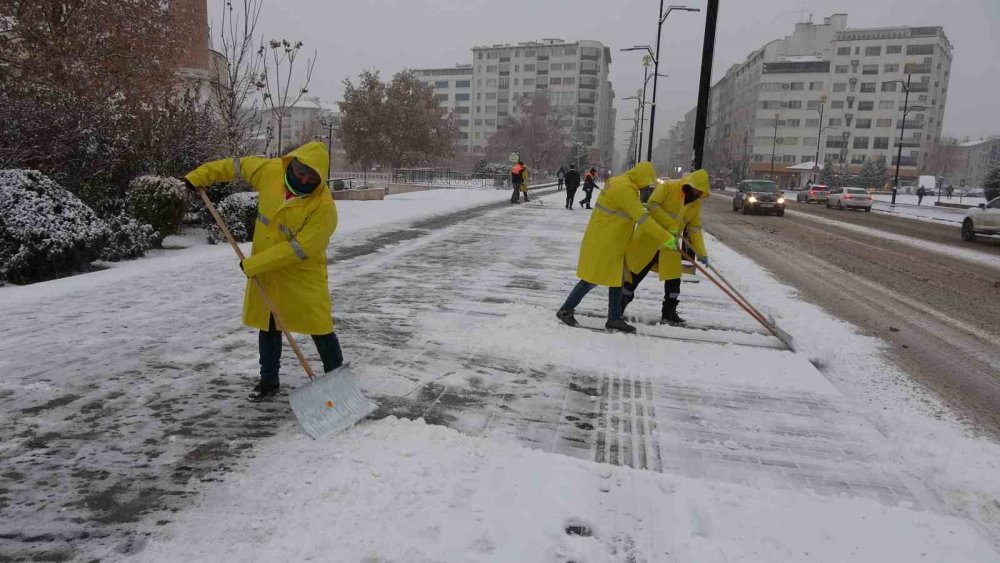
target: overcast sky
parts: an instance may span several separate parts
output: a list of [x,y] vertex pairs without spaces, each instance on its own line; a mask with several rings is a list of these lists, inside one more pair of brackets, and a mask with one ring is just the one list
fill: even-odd
[[[633,102],[620,100],[642,86],[641,54],[618,52],[622,47],[655,43],[658,0],[337,0],[326,3],[307,0],[265,0],[260,30],[268,37],[302,40],[307,50],[317,49],[319,57],[310,90],[327,102],[341,99],[343,78],[354,77],[364,69],[379,70],[385,78],[402,69],[471,63],[471,46],[551,38],[600,40],[612,50],[611,79],[619,99],[615,103],[621,118],[627,115]],[[943,26],[955,49],[945,120],[945,134],[966,137],[1000,134],[1000,6],[1000,0],[758,0],[721,0],[713,79],[718,79],[731,64],[742,61],[748,53],[769,41],[792,33],[795,23],[811,16],[816,23],[832,13],[848,13],[848,27],[911,26]],[[672,12],[664,25],[660,72],[671,77],[660,81],[656,135],[657,139],[688,110],[696,105],[706,0],[687,0],[687,5],[702,8],[702,13]],[[217,21],[222,0],[208,0],[210,21]],[[616,148],[621,148],[628,124],[619,120]]]

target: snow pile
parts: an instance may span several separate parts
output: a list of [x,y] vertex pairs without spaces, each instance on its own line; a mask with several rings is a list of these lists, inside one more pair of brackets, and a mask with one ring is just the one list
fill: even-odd
[[129,215],[152,226],[160,238],[177,233],[182,223],[188,202],[188,193],[183,182],[175,178],[155,176],[142,176],[134,179],[129,183],[126,205]]
[[208,560],[272,561],[279,560],[370,561],[762,561],[991,561],[995,555],[986,543],[961,521],[927,512],[887,506],[865,499],[837,498],[711,482],[598,464],[459,433],[451,429],[391,417],[372,423],[365,423],[329,440],[274,440],[245,470],[233,474],[165,529],[160,527],[138,559],[149,561]]
[[108,227],[92,210],[78,198],[37,170],[0,170],[0,264],[0,278],[15,283],[29,283],[55,277],[81,269],[98,257],[109,235]]
[[[217,209],[235,239],[239,242],[246,242],[252,240],[257,216],[258,194],[254,192],[237,192],[226,197],[218,204]],[[213,219],[211,224],[208,228],[208,241],[212,244],[224,242],[225,238]]]

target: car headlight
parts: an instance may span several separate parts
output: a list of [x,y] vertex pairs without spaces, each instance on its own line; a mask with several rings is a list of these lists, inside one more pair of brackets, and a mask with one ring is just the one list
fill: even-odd
[[748,196],[747,201],[749,203],[755,203],[757,202],[757,198],[754,196]]
[[780,196],[777,200],[777,204],[784,204],[785,202],[785,198],[781,197]]

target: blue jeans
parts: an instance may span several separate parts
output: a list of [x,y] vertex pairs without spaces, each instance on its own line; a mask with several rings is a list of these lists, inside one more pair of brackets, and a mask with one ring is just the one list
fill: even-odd
[[[276,326],[272,315],[269,322],[269,331],[259,331],[260,375],[262,383],[278,383],[283,334]],[[324,372],[328,372],[339,367],[343,364],[343,354],[335,332],[323,335],[311,335],[322,361]]]
[[[563,310],[574,311],[583,299],[591,290],[598,286],[580,279],[575,286],[561,308]],[[622,287],[609,287],[608,320],[620,320],[622,317]]]

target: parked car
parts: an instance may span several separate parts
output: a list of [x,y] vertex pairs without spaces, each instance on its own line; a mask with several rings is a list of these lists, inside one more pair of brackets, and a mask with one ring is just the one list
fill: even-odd
[[961,230],[963,240],[971,242],[976,240],[976,235],[1000,235],[1000,196],[985,204],[979,204],[978,207],[969,209],[964,218]]
[[814,202],[825,202],[829,193],[829,187],[822,184],[815,184],[807,189],[797,193],[796,198],[797,202],[813,203]]
[[785,211],[785,200],[782,193],[774,182],[765,180],[744,180],[739,183],[737,193],[733,196],[732,211],[738,211],[745,215],[749,213],[766,214],[774,214],[778,216],[783,216]]
[[840,210],[847,209],[863,209],[867,212],[871,211],[874,199],[866,189],[858,187],[841,187],[830,190],[826,202],[826,208],[835,207]]

